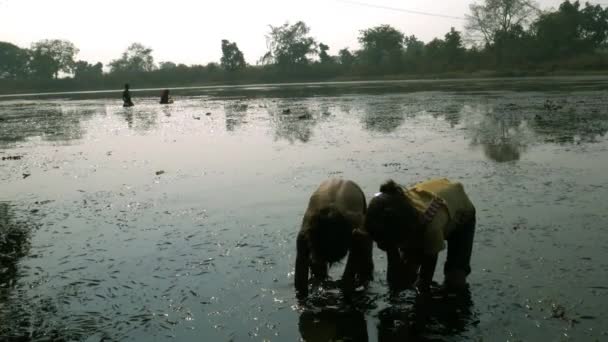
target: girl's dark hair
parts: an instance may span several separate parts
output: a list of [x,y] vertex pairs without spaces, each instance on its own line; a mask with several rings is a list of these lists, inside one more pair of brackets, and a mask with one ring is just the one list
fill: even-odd
[[417,214],[415,209],[405,195],[405,192],[401,186],[392,180],[388,180],[380,186],[380,193],[375,196],[370,202],[366,216],[365,225],[367,231],[375,242],[389,243],[402,241],[405,236],[409,235],[417,221]]
[[402,187],[395,182],[394,180],[390,179],[381,185],[379,191],[382,193],[391,195],[398,194],[399,194],[403,195],[404,193]]
[[313,218],[310,233],[310,241],[311,247],[319,257],[321,257],[327,262],[331,264],[339,261],[345,257],[350,246],[352,230],[351,224],[343,214],[334,206],[321,209]]

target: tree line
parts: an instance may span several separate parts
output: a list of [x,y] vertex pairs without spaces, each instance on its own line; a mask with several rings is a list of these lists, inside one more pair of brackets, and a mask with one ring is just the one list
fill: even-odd
[[566,0],[555,10],[542,11],[535,2],[528,0],[485,0],[471,5],[467,15],[464,33],[453,28],[442,37],[425,43],[413,35],[408,35],[389,25],[382,25],[359,31],[360,49],[354,51],[344,48],[334,55],[330,54],[330,47],[310,35],[310,27],[301,21],[270,27],[266,36],[267,52],[253,64],[246,63],[244,55],[235,42],[221,40],[222,57],[218,63],[213,62],[206,65],[185,65],[168,61],[156,63],[151,48],[138,43],[131,44],[122,55],[108,64],[106,73],[102,63],[93,64],[76,58],[79,50],[73,43],[63,40],[44,40],[33,43],[30,48],[22,48],[7,42],[0,42],[0,89],[7,88],[7,80],[11,80],[14,87],[21,85],[34,85],[40,88],[68,88],[86,84],[89,88],[115,86],[127,81],[141,85],[174,86],[203,83],[296,81],[437,75],[468,75],[489,72],[519,75],[560,70],[608,70],[608,7]]

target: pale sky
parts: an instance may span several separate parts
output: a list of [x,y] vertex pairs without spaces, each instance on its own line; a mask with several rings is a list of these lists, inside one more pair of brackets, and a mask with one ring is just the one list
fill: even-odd
[[[361,6],[342,0],[167,0],[0,0],[0,41],[7,41],[22,47],[29,47],[32,42],[42,39],[64,39],[72,41],[81,51],[76,58],[94,62],[101,61],[105,65],[111,60],[119,57],[130,43],[139,42],[152,48],[155,62],[168,61],[189,64],[204,64],[219,60],[221,56],[220,39],[235,41],[243,52],[248,63],[253,64],[266,52],[265,35],[268,31],[268,25],[279,25],[287,21],[291,23],[301,20],[311,26],[311,35],[331,48],[330,53],[335,54],[342,48],[359,49],[357,38],[360,30],[382,24],[389,24],[409,35],[414,34],[424,41],[443,36],[453,26],[459,30],[463,29],[464,20],[420,15],[385,9]],[[359,0],[365,3],[408,10],[434,13],[451,16],[464,17],[472,0]],[[557,7],[562,0],[539,0],[541,8]]]

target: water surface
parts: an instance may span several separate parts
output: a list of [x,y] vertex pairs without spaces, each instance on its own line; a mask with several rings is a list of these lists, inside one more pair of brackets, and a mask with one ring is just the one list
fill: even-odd
[[[0,105],[0,228],[29,232],[0,245],[18,247],[0,253],[0,334],[4,339],[63,340],[182,340],[327,341],[336,339],[361,341],[442,340],[604,340],[608,338],[606,308],[608,257],[605,228],[608,224],[608,136],[608,95],[604,80],[550,80],[521,82],[435,82],[432,90],[388,83],[184,90],[175,92],[175,105],[163,106],[143,92],[136,100],[136,107],[126,109],[109,95],[6,99]],[[293,291],[294,240],[310,193],[328,176],[355,179],[370,198],[384,179],[392,178],[407,185],[432,177],[447,177],[462,182],[479,212],[469,296],[445,298],[438,293],[423,300],[408,292],[393,298],[386,290],[384,257],[375,249],[375,279],[369,290],[360,292],[352,302],[345,302],[331,281],[303,306],[297,306]],[[338,280],[343,265],[336,265],[330,274]]]

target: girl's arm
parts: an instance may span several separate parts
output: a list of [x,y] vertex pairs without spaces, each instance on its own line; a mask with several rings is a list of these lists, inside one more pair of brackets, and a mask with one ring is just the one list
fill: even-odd
[[295,270],[295,284],[296,294],[297,298],[303,298],[307,297],[308,293],[308,284],[309,270],[310,264],[309,259],[310,255],[308,246],[308,242],[305,236],[300,233],[297,238],[297,250]]
[[431,255],[423,255],[421,258],[420,270],[420,274],[419,279],[417,285],[418,290],[422,292],[427,292],[430,288],[430,287],[436,267],[437,261],[437,254],[433,254]]
[[404,289],[407,285],[407,269],[404,264],[400,253],[397,247],[386,248],[387,262],[387,281],[391,289],[398,291]]

